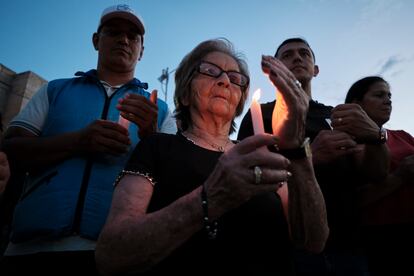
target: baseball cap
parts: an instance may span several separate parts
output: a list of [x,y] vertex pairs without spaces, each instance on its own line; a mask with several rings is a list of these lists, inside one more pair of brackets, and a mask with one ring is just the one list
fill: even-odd
[[102,26],[107,22],[112,19],[117,18],[119,18],[127,20],[133,23],[138,29],[141,33],[143,36],[145,32],[145,30],[142,18],[128,5],[124,4],[119,4],[117,5],[111,6],[105,9],[102,13],[98,29],[98,32]]

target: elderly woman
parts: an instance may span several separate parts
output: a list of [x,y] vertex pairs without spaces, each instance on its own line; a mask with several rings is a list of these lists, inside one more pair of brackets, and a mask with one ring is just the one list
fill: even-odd
[[[203,41],[183,59],[177,69],[175,94],[176,112],[182,131],[176,135],[157,134],[139,144],[116,185],[110,214],[98,241],[96,258],[99,269],[106,274],[140,273],[144,272],[164,275],[178,273],[185,275],[214,274],[219,270],[224,273],[246,273],[282,275],[291,275],[289,230],[294,244],[316,252],[322,250],[328,234],[324,201],[314,176],[311,160],[301,147],[304,140],[304,126],[308,100],[295,82],[293,76],[282,64],[271,57],[262,57],[262,69],[281,91],[285,104],[280,106],[278,118],[282,122],[275,131],[275,136],[267,134],[253,136],[239,143],[230,140],[229,136],[234,130],[234,118],[241,114],[248,93],[249,81],[247,65],[240,55],[234,51],[231,43],[224,39]],[[289,188],[289,220],[284,217],[281,202],[276,190],[287,181]],[[277,149],[295,158],[290,160],[280,154],[270,151],[265,147]]]
[[362,208],[362,218],[365,225],[365,236],[371,275],[414,275],[414,269],[412,265],[412,255],[405,252],[411,252],[414,247],[414,206],[413,202],[414,192],[414,138],[408,133],[402,130],[390,130],[383,128],[384,124],[389,121],[392,108],[390,86],[384,79],[378,76],[370,76],[359,80],[352,85],[347,94],[345,103],[358,103],[368,115],[381,129],[380,136],[389,148],[391,160],[390,171],[383,181],[379,181],[375,183],[368,183],[359,191]]

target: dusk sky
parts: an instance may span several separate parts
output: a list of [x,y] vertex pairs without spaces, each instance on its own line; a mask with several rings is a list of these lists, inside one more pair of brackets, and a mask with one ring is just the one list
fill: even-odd
[[[137,0],[123,1],[97,0],[13,0],[2,2],[0,12],[0,63],[18,73],[30,70],[47,80],[71,77],[77,71],[85,71],[96,67],[97,53],[92,46],[91,37],[96,28],[103,9],[110,5],[127,3],[143,17],[146,29],[144,58],[137,65],[136,78],[149,83],[150,89],[158,89],[160,98],[165,99],[158,78],[164,69],[174,70],[183,57],[200,42],[210,38],[225,37],[234,43],[236,49],[244,53],[247,58],[251,75],[250,95],[244,111],[250,106],[251,94],[259,87],[262,91],[262,102],[272,101],[275,96],[275,90],[260,70],[261,54],[273,55],[277,46],[286,38],[299,36],[308,40],[316,55],[316,61],[320,69],[320,75],[313,80],[312,98],[320,102],[334,106],[344,101],[345,94],[353,82],[365,76],[381,74],[390,84],[393,95],[393,111],[390,122],[385,126],[391,129],[403,129],[414,135],[413,111],[414,99],[412,84],[414,76],[414,0],[285,0],[208,0]],[[168,88],[167,101],[173,111],[174,77],[171,73]]]

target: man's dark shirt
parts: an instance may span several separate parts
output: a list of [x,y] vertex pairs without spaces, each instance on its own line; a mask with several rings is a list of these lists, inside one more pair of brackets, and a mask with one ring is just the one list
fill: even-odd
[[[321,130],[326,129],[330,129],[329,124],[325,120],[326,118],[330,118],[332,107],[321,104],[315,101],[311,100],[309,103],[309,110],[307,115],[306,126],[306,137],[309,137],[313,142],[313,140],[319,132]],[[275,100],[261,105],[264,124],[265,132],[268,133],[272,133],[272,115],[275,103]],[[238,132],[238,140],[241,140],[249,136],[253,135],[253,129],[251,117],[249,110],[244,117]]]
[[[315,174],[325,199],[328,218],[328,222],[330,229],[330,236],[328,240],[327,247],[342,248],[352,249],[358,246],[359,240],[356,209],[355,198],[355,191],[358,175],[352,158],[345,156],[326,164],[320,165],[314,165]],[[312,100],[309,103],[309,108],[306,121],[306,130],[305,134],[312,142],[320,131],[331,129],[325,119],[330,118],[333,107],[324,105]],[[275,101],[263,104],[261,104],[265,131],[267,133],[272,133],[272,115]],[[249,136],[253,135],[253,130],[250,110],[243,119],[238,132],[238,140],[241,140]]]

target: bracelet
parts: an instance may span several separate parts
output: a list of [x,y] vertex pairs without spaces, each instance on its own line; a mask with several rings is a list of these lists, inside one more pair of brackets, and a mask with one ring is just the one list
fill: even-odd
[[145,178],[149,181],[152,186],[155,186],[156,182],[154,180],[149,174],[150,173],[143,173],[138,171],[122,170],[117,177],[113,185],[113,186],[117,186],[121,180],[125,175],[128,175],[141,176]]
[[312,153],[310,145],[310,138],[306,137],[300,147],[291,149],[281,149],[269,146],[268,145],[268,149],[272,152],[278,153],[289,159],[294,160],[311,157]]
[[208,214],[208,205],[207,196],[204,185],[202,185],[201,198],[202,202],[203,216],[203,220],[204,228],[207,234],[209,240],[213,240],[216,239],[218,228],[217,230],[218,222],[216,221],[210,222]]

